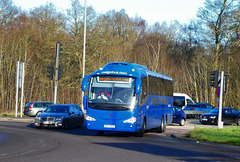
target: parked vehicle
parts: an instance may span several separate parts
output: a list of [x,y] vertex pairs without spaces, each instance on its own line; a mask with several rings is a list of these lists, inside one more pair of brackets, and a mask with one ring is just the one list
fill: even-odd
[[[239,126],[240,122],[240,114],[239,110],[234,108],[229,108],[225,107],[223,108],[222,109],[222,121],[225,123],[234,123]],[[202,124],[217,124],[218,122],[219,108],[216,108],[214,109],[208,113],[202,114],[199,119]]]
[[182,109],[181,107],[173,106],[173,118],[172,123],[177,123],[181,126],[184,126],[186,121],[186,118],[185,113]]
[[42,113],[35,117],[35,127],[37,128],[41,128],[42,126],[51,127],[62,127],[66,129],[71,128],[69,127],[75,126],[82,127],[84,120],[84,114],[81,110],[80,106],[76,104],[53,104],[49,107]]
[[174,106],[182,107],[183,110],[189,103],[194,103],[194,102],[187,94],[181,93],[173,93],[173,106]]
[[36,102],[30,102],[25,105],[24,110],[24,115],[31,116],[36,116],[41,113],[48,107],[52,104],[53,104],[53,102],[45,101],[38,101]]
[[188,104],[185,108],[184,111],[186,115],[187,118],[199,118],[200,115],[204,113],[207,113],[214,109],[215,107],[207,103],[190,103],[192,104]]

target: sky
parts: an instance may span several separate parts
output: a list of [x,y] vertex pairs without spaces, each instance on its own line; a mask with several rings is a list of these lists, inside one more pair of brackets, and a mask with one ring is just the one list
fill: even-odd
[[[97,13],[105,13],[110,10],[120,11],[121,9],[125,9],[125,11],[129,16],[134,18],[136,16],[140,17],[148,22],[149,25],[152,25],[156,22],[162,23],[165,20],[168,24],[172,21],[177,20],[181,23],[188,23],[192,19],[196,18],[196,13],[197,15],[198,8],[203,7],[204,0],[86,0],[88,6],[92,6]],[[60,10],[64,10],[71,7],[71,0],[12,0],[15,5],[20,7],[25,10],[28,10],[35,7],[39,7],[40,5],[44,5],[51,2]],[[85,0],[80,0],[80,3],[84,6]]]

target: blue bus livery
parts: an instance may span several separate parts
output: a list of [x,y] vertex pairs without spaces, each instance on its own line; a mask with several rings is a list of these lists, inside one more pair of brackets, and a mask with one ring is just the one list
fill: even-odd
[[160,74],[150,71],[144,66],[132,63],[117,62],[113,62],[107,64],[93,73],[85,76],[82,82],[82,89],[85,93],[83,100],[84,109],[86,110],[86,129],[97,130],[99,135],[103,134],[103,132],[108,131],[135,132],[137,136],[143,137],[145,130],[156,129],[156,131],[160,133],[165,131],[167,125],[172,122],[173,90],[173,84],[172,79],[168,76]]

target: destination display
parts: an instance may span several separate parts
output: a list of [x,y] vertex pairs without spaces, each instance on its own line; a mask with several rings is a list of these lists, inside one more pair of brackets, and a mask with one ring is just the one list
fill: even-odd
[[130,82],[130,78],[126,77],[122,77],[110,76],[99,76],[98,79],[99,82],[125,82],[129,83]]

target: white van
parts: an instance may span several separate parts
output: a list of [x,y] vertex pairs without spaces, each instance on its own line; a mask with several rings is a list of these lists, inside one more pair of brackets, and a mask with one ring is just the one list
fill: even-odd
[[182,107],[183,110],[187,105],[187,104],[191,103],[195,103],[194,102],[187,94],[181,93],[173,93],[173,105],[175,106]]

